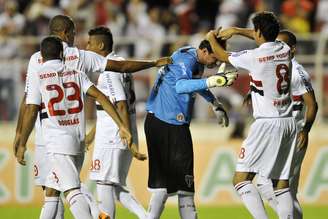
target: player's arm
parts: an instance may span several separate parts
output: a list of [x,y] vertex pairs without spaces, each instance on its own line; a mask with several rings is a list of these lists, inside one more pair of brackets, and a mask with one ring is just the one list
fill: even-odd
[[212,49],[217,59],[222,62],[229,63],[230,63],[228,58],[230,54],[226,51],[222,47],[217,41],[216,38],[215,31],[211,31],[207,33],[206,38],[210,43]]
[[24,160],[24,156],[26,149],[26,144],[30,134],[33,129],[38,113],[39,107],[39,105],[29,104],[28,104],[26,106],[24,117],[22,122],[21,133],[18,134],[19,140],[20,138],[19,144],[15,151],[15,155],[17,159],[18,162],[23,165],[26,165],[26,161]]
[[26,102],[26,93],[24,93],[24,95],[20,104],[19,111],[19,113],[16,128],[16,132],[14,140],[13,149],[14,153],[15,152],[19,144],[20,138],[19,138],[22,128],[22,123],[24,115],[25,115],[26,107],[25,100]]
[[120,134],[121,138],[126,140],[129,147],[131,145],[132,137],[131,132],[130,134],[129,128],[124,125],[120,117],[115,109],[113,105],[104,94],[100,91],[93,85],[87,90],[86,94],[92,97],[101,105],[108,115],[112,116],[111,117],[115,122],[119,128],[120,130]]
[[158,67],[172,63],[172,61],[170,57],[164,57],[156,60],[145,60],[141,61],[137,60],[108,60],[107,62],[106,69],[107,71],[111,71],[125,73],[131,73],[149,68],[154,67]]
[[96,129],[96,124],[95,124],[86,136],[85,139],[85,145],[87,146],[87,150],[89,150],[89,147],[92,143],[95,137]]
[[219,29],[218,28],[216,35],[224,40],[228,40],[230,38],[234,35],[240,35],[248,38],[254,40],[254,29],[246,28],[231,27],[223,30]]
[[308,142],[308,134],[310,131],[315,120],[318,109],[318,105],[316,101],[315,95],[313,91],[309,91],[311,92],[306,92],[306,93],[302,95],[303,100],[306,107],[306,109],[304,125],[303,129],[298,133],[298,147],[301,149],[307,146]]

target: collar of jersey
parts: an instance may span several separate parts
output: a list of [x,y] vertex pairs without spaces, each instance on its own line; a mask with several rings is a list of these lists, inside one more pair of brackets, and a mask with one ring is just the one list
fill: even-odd
[[272,42],[267,42],[260,45],[259,48],[268,48],[273,46],[278,42],[276,41]]

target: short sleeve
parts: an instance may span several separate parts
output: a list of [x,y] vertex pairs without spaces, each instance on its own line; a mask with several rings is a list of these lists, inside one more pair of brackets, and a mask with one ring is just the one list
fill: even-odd
[[81,83],[81,88],[84,94],[86,94],[89,88],[94,85],[90,80],[87,75],[83,72],[80,73]]
[[298,66],[295,68],[295,72],[292,72],[292,94],[298,96],[298,95],[302,95],[309,92],[313,91],[312,85],[311,84],[311,80],[309,75],[306,71],[302,66]]
[[126,100],[126,96],[124,90],[122,79],[122,74],[117,73],[113,72],[106,72],[105,75],[105,84],[111,96],[111,99],[118,101]]
[[40,80],[38,76],[38,72],[33,72],[35,73],[29,74],[28,79],[28,84],[26,92],[26,104],[30,104],[39,105],[41,104],[41,97],[40,84]]
[[86,74],[95,73],[101,73],[105,71],[107,63],[107,59],[104,57],[95,53],[90,51],[80,50],[80,59],[81,57],[83,64],[84,62],[84,70]]
[[32,55],[29,61],[27,70],[25,86],[24,91],[26,94],[29,86],[30,82],[30,81],[33,77],[33,76],[37,74],[38,69],[40,68],[40,64],[38,62],[36,54],[35,54],[33,55]]
[[239,69],[244,69],[250,71],[252,70],[253,60],[252,54],[251,50],[242,50],[244,51],[236,52],[232,52],[228,58],[230,63],[236,68]]

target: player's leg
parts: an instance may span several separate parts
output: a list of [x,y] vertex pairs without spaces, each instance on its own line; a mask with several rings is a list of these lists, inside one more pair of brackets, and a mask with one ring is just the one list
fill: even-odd
[[164,209],[164,207],[168,197],[167,190],[163,188],[164,189],[151,189],[152,194],[151,197],[149,205],[147,219],[159,219]]
[[197,213],[194,201],[194,195],[192,194],[178,194],[179,211],[181,219],[197,219]]
[[268,203],[273,210],[277,213],[277,207],[278,203],[276,197],[274,193],[273,185],[271,179],[266,178],[268,177],[262,177],[264,176],[257,175],[256,181],[257,187],[257,188],[259,191],[262,198],[268,201]]
[[289,180],[289,184],[291,193],[293,199],[294,213],[294,218],[297,219],[301,219],[303,218],[303,214],[301,206],[297,198],[298,187],[299,183],[299,179],[300,175],[301,167],[306,151],[306,149],[302,149],[304,150],[297,150],[294,156],[291,174],[292,174]]
[[[40,218],[41,219],[52,219],[57,218],[57,212],[60,199],[60,192],[54,189],[45,187],[45,197],[44,204],[41,211]],[[58,216],[60,216],[59,214]]]
[[293,217],[293,200],[290,191],[289,185],[289,181],[287,180],[273,180],[274,190],[275,195],[277,200],[278,205],[277,206],[277,211],[280,219],[292,219]]
[[252,215],[254,219],[264,219],[268,218],[264,207],[263,202],[259,193],[252,181],[255,175],[255,173],[243,172],[235,172],[233,179],[233,184],[235,188],[235,189],[241,198],[241,199],[248,210]]
[[91,193],[87,187],[84,183],[81,183],[81,185],[80,189],[86,200],[88,204],[91,211],[93,218],[98,218],[99,214],[100,214],[100,210],[99,209],[98,204],[92,193]]
[[146,219],[147,217],[147,213],[144,208],[133,196],[129,191],[125,189],[121,186],[120,185],[116,185],[115,188],[115,195],[117,200],[121,202],[121,204],[131,212],[138,216],[139,219]]
[[109,216],[110,216],[111,219],[114,219],[115,217],[115,189],[113,184],[104,183],[100,182],[97,182],[97,195],[99,203],[99,208],[101,212]]

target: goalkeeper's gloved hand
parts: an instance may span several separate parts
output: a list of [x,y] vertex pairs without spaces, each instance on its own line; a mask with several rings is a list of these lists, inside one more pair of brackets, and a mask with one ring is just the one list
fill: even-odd
[[222,104],[216,99],[213,103],[212,109],[217,118],[218,122],[218,124],[222,126],[223,127],[228,127],[229,125],[229,119],[227,114]]
[[236,71],[225,72],[226,63],[222,63],[219,68],[217,74],[212,76],[208,77],[206,81],[208,89],[209,88],[214,87],[231,86],[235,80],[236,80],[238,75]]

